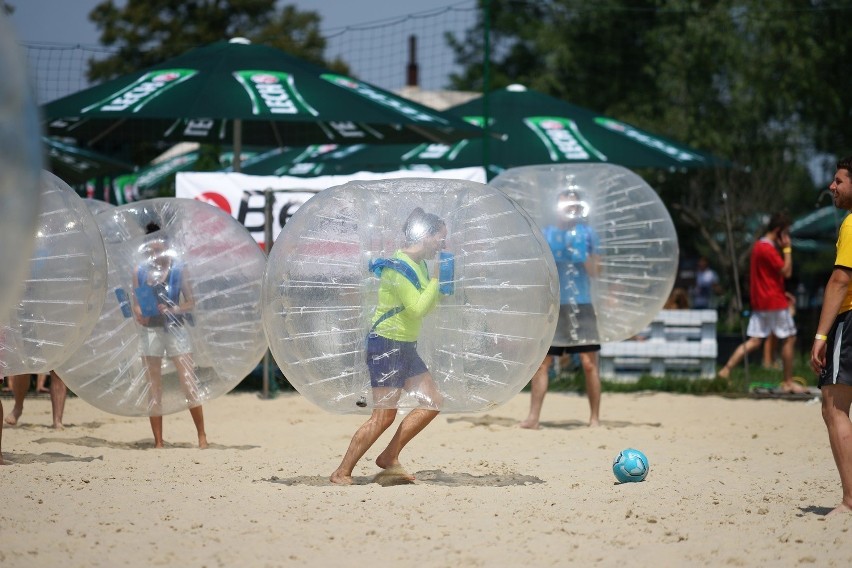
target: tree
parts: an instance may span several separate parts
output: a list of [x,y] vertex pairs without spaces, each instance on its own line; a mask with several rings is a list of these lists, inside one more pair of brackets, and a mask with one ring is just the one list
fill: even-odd
[[117,51],[111,56],[89,62],[88,78],[93,81],[105,80],[148,67],[185,52],[190,49],[234,37],[245,37],[255,42],[277,47],[297,57],[346,73],[348,69],[341,60],[325,61],[324,54],[326,44],[319,31],[320,17],[316,11],[297,11],[295,6],[289,5],[277,12],[275,6],[277,0],[127,0],[122,7],[117,7],[113,0],[106,0],[97,5],[88,16],[101,32],[100,41],[103,45],[116,47]]
[[[852,53],[852,43],[843,27],[852,11],[852,0],[792,2],[781,0],[597,0],[490,0],[492,51],[490,88],[499,88],[514,81],[729,159],[734,166],[714,171],[669,172],[639,171],[658,191],[674,217],[683,250],[715,259],[730,288],[733,262],[746,274],[750,247],[765,215],[784,208],[792,213],[813,207],[818,194],[807,167],[816,152],[843,153],[852,146],[852,132],[837,126],[847,122],[852,111],[852,91],[846,87],[844,70]],[[450,77],[452,89],[482,89],[484,13],[481,9],[478,23],[461,38],[448,37],[462,71]],[[735,254],[729,256],[725,204],[731,216]]]

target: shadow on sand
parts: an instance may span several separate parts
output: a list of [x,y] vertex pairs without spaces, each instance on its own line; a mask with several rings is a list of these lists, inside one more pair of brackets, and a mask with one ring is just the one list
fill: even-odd
[[[544,483],[544,481],[537,477],[513,473],[491,474],[476,476],[465,473],[446,473],[439,470],[424,470],[415,473],[416,480],[413,484],[421,484],[447,486],[488,487],[521,486]],[[320,486],[335,486],[327,476],[298,476],[290,478],[279,478],[274,476],[264,481],[292,486],[297,485]],[[353,485],[367,485],[373,483],[379,484],[383,487],[412,484],[412,482],[397,476],[384,476],[382,471],[374,476],[353,476]]]
[[[43,438],[35,440],[36,443],[61,443],[91,448],[105,447],[112,449],[136,450],[153,449],[153,440],[149,438],[148,439],[132,442],[121,442],[108,440],[87,436],[73,438]],[[255,449],[259,447],[250,445],[232,446],[210,443],[207,449],[229,449],[246,450]],[[172,443],[166,442],[164,449],[180,448],[185,449],[194,449],[198,446],[193,443]]]
[[[486,415],[477,416],[464,416],[447,418],[447,423],[466,422],[474,426],[479,426],[489,428],[494,426],[507,427],[518,427],[521,421],[511,418]],[[540,422],[540,428],[556,428],[569,430],[585,428],[588,428],[588,423],[580,420],[559,420],[555,421],[544,421]],[[637,423],[626,421],[602,420],[599,426],[605,428],[621,428],[639,426],[644,426],[657,428],[661,427],[661,423],[657,422],[645,423]]]

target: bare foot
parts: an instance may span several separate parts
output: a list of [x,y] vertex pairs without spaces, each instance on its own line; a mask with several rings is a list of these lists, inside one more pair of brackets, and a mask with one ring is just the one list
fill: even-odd
[[387,486],[409,484],[413,483],[415,480],[415,476],[407,471],[398,463],[385,469],[374,476],[373,482],[377,483],[382,486]]
[[519,427],[525,429],[532,429],[536,430],[541,428],[538,421],[534,421],[529,419],[527,419],[519,423]]
[[343,473],[336,469],[330,477],[330,481],[335,484],[342,485],[351,485],[354,483],[351,476]]
[[199,448],[202,449],[207,449],[208,447],[208,443],[206,437],[206,435],[200,435],[199,438]]
[[54,429],[59,430],[64,430],[64,425],[60,422],[54,422],[53,427]]
[[595,418],[594,419],[590,419],[589,423],[589,427],[596,427],[600,426],[600,424],[599,419]]
[[164,443],[161,439],[160,441],[155,440],[154,444],[154,448],[156,449],[160,449],[164,448]]
[[13,426],[17,425],[18,421],[22,414],[22,409],[13,408],[13,410],[5,417],[4,422],[9,425]]
[[717,372],[717,376],[720,378],[724,379],[728,379],[730,375],[730,371],[727,367],[723,367]]
[[46,388],[42,387],[43,388],[38,388],[37,391],[38,394],[44,393],[46,394],[50,392],[50,390]]
[[841,502],[838,506],[826,515],[826,517],[837,516],[844,514],[852,513],[852,507],[848,505],[844,502]]
[[782,392],[787,393],[794,394],[807,393],[808,389],[800,384],[794,381],[785,381],[780,384],[780,388]]

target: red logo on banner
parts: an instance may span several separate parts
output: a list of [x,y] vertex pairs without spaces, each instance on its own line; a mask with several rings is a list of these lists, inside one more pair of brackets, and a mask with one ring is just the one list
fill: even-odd
[[228,200],[220,194],[212,192],[205,192],[195,198],[196,200],[210,204],[218,207],[230,215],[231,213],[231,209]]

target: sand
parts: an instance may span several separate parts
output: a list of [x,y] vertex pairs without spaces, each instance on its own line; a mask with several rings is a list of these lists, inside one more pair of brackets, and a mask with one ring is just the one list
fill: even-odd
[[[518,429],[530,399],[524,392],[488,414],[439,416],[402,454],[403,464],[419,478],[415,484],[383,486],[372,480],[378,470],[372,461],[391,434],[387,433],[354,470],[356,486],[333,486],[328,481],[362,416],[330,415],[294,393],[263,401],[250,392],[224,396],[204,406],[210,450],[196,450],[194,429],[188,412],[165,417],[166,450],[154,450],[147,420],[109,415],[74,397],[67,402],[64,432],[50,429],[49,398],[28,398],[20,426],[4,428],[0,526],[1,567],[184,566],[465,566],[849,566],[852,555],[852,515],[824,517],[840,500],[840,485],[817,402],[700,397],[657,393],[603,394],[601,428],[586,428],[587,404],[583,396],[551,393],[546,398],[541,431]],[[624,447],[638,447],[648,455],[652,470],[644,483],[616,484],[611,471],[612,458]]]

